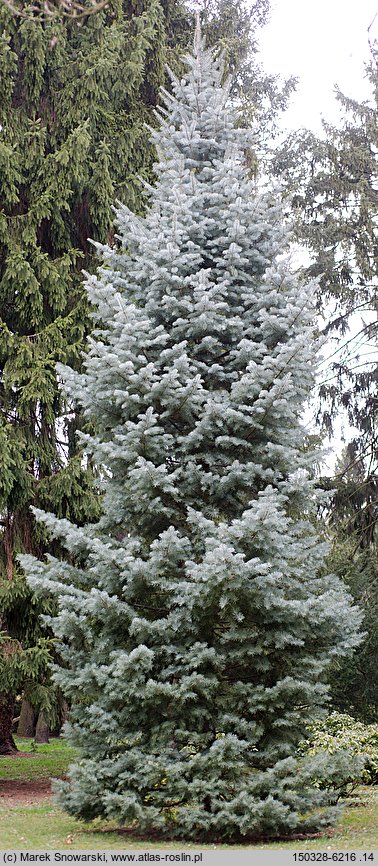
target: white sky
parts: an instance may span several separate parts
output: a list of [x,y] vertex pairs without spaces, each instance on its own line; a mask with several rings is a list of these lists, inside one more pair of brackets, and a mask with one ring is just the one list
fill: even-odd
[[[363,99],[368,97],[368,84],[364,79],[364,65],[369,59],[368,29],[378,9],[378,0],[272,0],[270,23],[261,31],[259,42],[261,51],[260,58],[264,69],[268,72],[280,73],[286,77],[292,74],[300,79],[297,94],[292,97],[291,106],[284,116],[284,125],[293,128],[305,126],[319,133],[321,126],[321,116],[328,120],[337,122],[338,114],[337,104],[333,94],[335,83],[346,95]],[[378,16],[371,30],[371,38],[378,38]]]
[[[279,73],[286,77],[293,75],[299,78],[297,90],[291,99],[290,107],[282,118],[282,127],[288,129],[311,128],[317,135],[322,132],[321,117],[337,125],[339,118],[339,107],[334,95],[334,88],[336,83],[344,94],[361,100],[370,97],[370,86],[365,77],[365,65],[370,59],[368,27],[374,20],[370,32],[370,40],[378,39],[378,0],[271,0],[271,15],[269,24],[261,31],[259,40],[261,64],[266,72]],[[332,471],[337,455],[341,452],[343,435],[350,440],[352,432],[345,417],[341,414],[336,425],[335,436],[329,444],[330,450],[324,465],[325,470]],[[312,410],[309,406],[306,422],[312,427]]]

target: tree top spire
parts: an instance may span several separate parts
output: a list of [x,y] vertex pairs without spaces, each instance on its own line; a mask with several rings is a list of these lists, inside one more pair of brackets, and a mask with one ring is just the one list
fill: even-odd
[[202,37],[201,28],[200,15],[199,10],[195,10],[195,22],[196,22],[195,26],[194,47],[194,52],[196,56],[197,56],[202,47]]

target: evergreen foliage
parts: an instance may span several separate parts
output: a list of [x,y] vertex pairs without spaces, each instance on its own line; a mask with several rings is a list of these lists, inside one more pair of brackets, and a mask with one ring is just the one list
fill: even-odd
[[277,120],[281,112],[286,109],[290,96],[296,85],[296,79],[292,77],[283,81],[280,76],[268,74],[261,67],[258,57],[258,35],[261,28],[267,24],[269,18],[270,6],[269,0],[256,0],[247,4],[244,0],[203,0],[200,12],[201,26],[208,44],[217,46],[217,51],[222,54],[227,74],[231,74],[230,96],[241,108],[241,122],[247,126],[255,124],[255,136],[252,151],[248,155],[251,168],[256,169],[265,159],[278,127]]
[[[167,17],[160,0],[149,0],[135,8],[132,3],[97,14],[82,22],[15,19],[7,8],[0,6],[0,165],[0,512],[1,516],[0,565],[1,626],[19,649],[13,654],[16,691],[28,686],[22,675],[22,654],[37,645],[41,632],[36,604],[15,561],[15,553],[25,550],[40,555],[46,547],[47,537],[34,523],[29,508],[30,502],[80,523],[99,517],[99,499],[93,488],[91,471],[84,471],[74,434],[79,422],[73,402],[62,399],[55,370],[56,360],[79,366],[84,338],[89,326],[87,301],[82,288],[81,268],[94,260],[87,237],[106,241],[111,225],[111,204],[118,194],[136,210],[143,208],[137,174],[151,177],[152,150],[145,127],[165,75]],[[0,703],[7,707],[8,727],[13,714],[6,684],[9,680],[0,674]],[[181,12],[181,4],[174,3],[169,14]],[[10,748],[0,742],[0,750]]]
[[376,47],[366,72],[372,90],[369,99],[360,103],[336,91],[343,119],[338,127],[325,123],[323,139],[303,130],[285,143],[274,164],[275,170],[293,192],[292,200],[297,219],[297,237],[310,250],[312,261],[307,273],[319,276],[318,307],[323,317],[325,333],[329,336],[330,356],[319,384],[318,421],[332,434],[335,420],[343,413],[350,425],[349,441],[334,477],[322,479],[323,487],[335,490],[332,505],[331,526],[335,536],[330,564],[345,579],[355,599],[364,610],[364,625],[367,635],[358,653],[350,660],[337,664],[332,681],[333,700],[336,707],[368,721],[376,719],[378,695],[376,677],[377,641],[376,613],[378,606],[377,579],[377,496],[378,486],[377,463],[377,262],[377,149],[378,143],[377,104],[378,84],[377,51]]
[[56,670],[56,680],[73,706],[67,734],[82,756],[67,782],[59,785],[61,803],[73,814],[88,820],[100,815],[177,838],[234,840],[312,830],[332,820],[322,807],[327,798],[314,784],[323,763],[298,761],[294,756],[307,721],[316,717],[326,698],[325,672],[332,657],[346,653],[357,643],[359,618],[338,578],[321,573],[325,549],[313,530],[317,499],[310,476],[313,461],[300,418],[313,381],[313,367],[318,347],[313,334],[312,284],[300,285],[283,254],[290,240],[278,191],[260,190],[251,179],[245,155],[252,136],[237,128],[220,67],[203,47],[197,31],[194,56],[188,59],[189,71],[183,79],[173,78],[174,96],[164,93],[160,131],[151,133],[158,152],[157,181],[145,219],[118,205],[118,246],[97,245],[103,261],[98,277],[88,276],[87,289],[96,324],[82,373],[60,367],[68,394],[77,396],[86,419],[96,418],[97,433],[81,437],[92,460],[107,467],[103,514],[96,525],[81,526],[39,511],[37,518],[67,550],[67,559],[21,557],[33,590],[59,598],[59,614],[51,620],[66,666]]
[[272,167],[293,193],[292,201],[297,217],[297,237],[310,250],[313,260],[308,272],[319,277],[318,304],[325,317],[325,331],[335,342],[328,369],[320,388],[320,418],[327,429],[332,430],[333,421],[341,409],[347,412],[349,422],[357,432],[349,446],[350,463],[364,459],[367,482],[369,474],[376,472],[377,440],[376,422],[377,414],[376,382],[377,378],[376,338],[377,334],[376,296],[377,292],[377,241],[376,220],[378,196],[377,183],[377,148],[378,140],[377,107],[378,82],[377,53],[376,49],[367,70],[371,91],[371,98],[361,103],[347,97],[338,90],[336,95],[342,109],[342,121],[339,128],[324,122],[324,138],[320,139],[305,130],[293,134],[276,157]]
[[[57,359],[77,366],[89,326],[87,303],[81,287],[81,267],[94,268],[89,237],[105,241],[112,238],[111,205],[117,196],[140,214],[145,207],[139,177],[152,180],[154,152],[145,124],[152,121],[152,110],[165,75],[165,60],[179,70],[181,55],[192,31],[192,12],[178,0],[145,0],[137,3],[109,4],[107,9],[81,22],[58,18],[44,21],[36,13],[21,21],[0,5],[0,107],[1,111],[0,172],[0,490],[1,537],[0,542],[0,594],[2,601],[2,628],[18,641],[19,652],[36,644],[41,634],[37,607],[15,561],[15,553],[24,550],[39,554],[51,545],[31,519],[29,503],[82,523],[98,515],[98,498],[93,491],[91,472],[84,472],[75,434],[81,423],[75,404],[62,399],[55,373]],[[259,76],[260,96],[249,88],[244,74],[256,53],[255,29],[266,21],[267,0],[257,0],[249,17],[235,0],[218,0],[204,11],[204,24],[211,42],[226,52],[227,65],[237,71],[250,109],[253,100],[261,117],[286,101],[272,79]]]
[[[333,488],[333,495],[329,517],[329,526],[332,533],[332,545],[328,562],[331,569],[341,576],[363,613],[363,628],[366,635],[357,652],[352,658],[335,660],[330,680],[333,706],[339,710],[365,722],[373,722],[377,720],[378,704],[377,659],[378,653],[378,598],[377,585],[378,573],[376,521],[377,481],[374,475],[367,479],[365,467],[362,460],[351,465],[350,455],[346,448],[336,467],[336,479],[326,479]],[[319,481],[324,486],[325,478]]]

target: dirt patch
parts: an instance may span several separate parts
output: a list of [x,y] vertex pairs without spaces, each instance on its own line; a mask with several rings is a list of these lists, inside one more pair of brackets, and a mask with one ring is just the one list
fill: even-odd
[[51,787],[51,780],[50,778],[35,780],[5,780],[0,782],[0,805],[10,805],[14,804],[31,805],[38,803],[44,800],[48,800],[52,796]]
[[1,758],[12,758],[10,759],[17,758],[34,758],[36,753],[32,752],[21,751],[17,750],[19,751],[15,751],[10,754],[0,755]]

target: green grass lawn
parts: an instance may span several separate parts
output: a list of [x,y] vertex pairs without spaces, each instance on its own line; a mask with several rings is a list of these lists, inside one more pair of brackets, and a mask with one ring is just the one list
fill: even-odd
[[[7,849],[45,850],[67,849],[87,850],[136,849],[201,849],[228,848],[224,845],[194,845],[190,843],[171,843],[132,839],[127,835],[117,833],[114,823],[97,820],[88,824],[74,819],[60,810],[52,803],[45,801],[35,805],[5,804],[0,805],[0,848]],[[257,844],[247,848],[289,850],[343,850],[362,849],[366,851],[378,850],[378,788],[361,787],[354,798],[347,804],[339,826],[329,835],[303,841]],[[74,759],[75,751],[61,740],[52,740],[47,746],[37,746],[37,751],[29,758],[0,757],[0,781],[7,779],[38,780],[66,774],[69,763]],[[24,751],[30,751],[31,741],[19,740],[17,746]]]
[[15,737],[16,743],[20,751],[30,753],[30,757],[26,758],[20,757],[0,757],[0,785],[2,780],[12,780],[16,779],[37,780],[44,778],[60,777],[66,774],[68,765],[74,760],[76,751],[61,739],[51,739],[49,743],[37,746],[33,749],[32,739],[23,739]]

